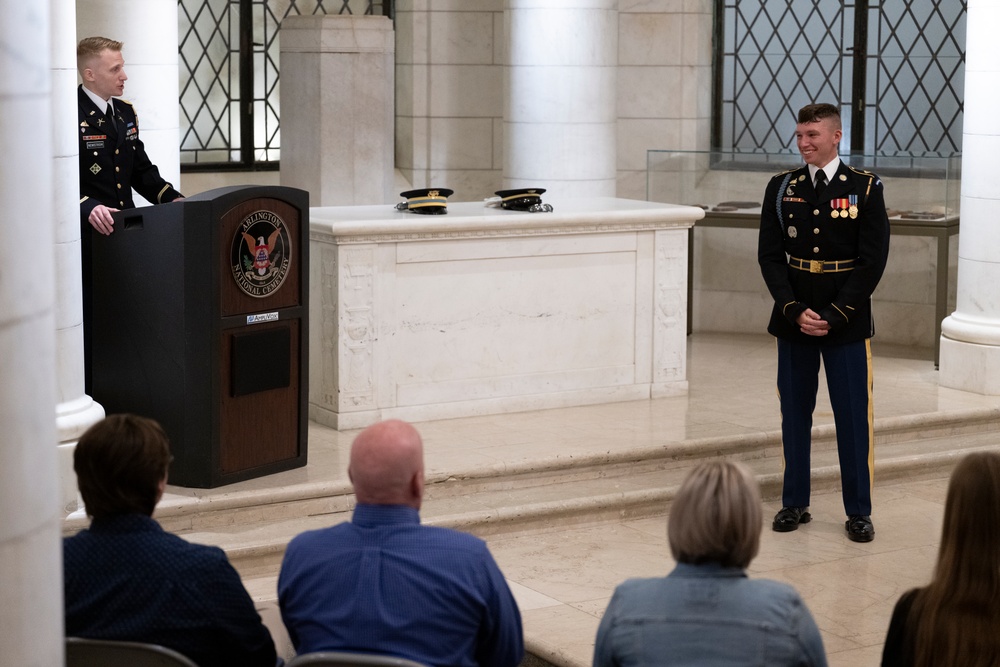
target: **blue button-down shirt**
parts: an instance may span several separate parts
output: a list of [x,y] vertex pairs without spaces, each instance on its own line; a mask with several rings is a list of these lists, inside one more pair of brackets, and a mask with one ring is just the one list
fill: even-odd
[[474,536],[448,529],[420,525],[419,513],[410,507],[358,504],[351,522],[301,534],[292,540],[287,549],[278,582],[279,601],[284,622],[298,653],[326,650],[390,654],[431,665],[461,667],[515,667],[524,656],[520,613],[507,585],[485,543]]
[[277,661],[274,645],[239,577],[220,548],[190,543],[163,530],[152,518],[139,514],[94,519],[90,528],[64,540],[65,627],[67,636],[145,642],[167,646],[189,657],[201,667],[223,666],[244,667],[273,667]]
[[825,666],[827,662],[819,631],[810,613],[796,591],[786,584],[764,579],[750,580],[740,568],[725,568],[715,564],[692,565],[680,563],[666,578],[627,580],[616,589],[598,629],[593,667],[683,666],[742,667]]

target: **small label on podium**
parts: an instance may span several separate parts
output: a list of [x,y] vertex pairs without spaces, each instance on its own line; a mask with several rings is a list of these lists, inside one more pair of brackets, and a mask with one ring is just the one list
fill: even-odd
[[276,321],[280,318],[278,312],[270,312],[268,313],[247,315],[247,324],[255,324]]

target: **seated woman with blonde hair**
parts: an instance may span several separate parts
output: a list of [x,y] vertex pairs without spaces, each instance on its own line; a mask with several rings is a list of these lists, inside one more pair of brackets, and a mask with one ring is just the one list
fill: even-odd
[[792,586],[774,581],[748,578],[745,570],[758,552],[763,519],[758,485],[745,466],[727,461],[714,461],[695,466],[675,496],[668,522],[668,541],[677,566],[666,578],[630,579],[617,587],[598,629],[593,663],[595,667],[620,667],[688,665],[780,667],[786,665],[826,666],[827,662],[820,633],[807,607]]
[[882,666],[984,667],[1000,665],[1000,452],[980,452],[967,455],[955,468],[949,482],[938,559],[932,581],[928,586],[907,591],[897,602],[890,623],[883,651]]

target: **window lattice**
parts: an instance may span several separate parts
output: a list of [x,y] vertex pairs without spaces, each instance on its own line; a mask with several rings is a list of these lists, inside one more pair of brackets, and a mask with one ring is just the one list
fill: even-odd
[[235,165],[246,167],[274,164],[280,159],[280,123],[279,26],[286,16],[308,14],[375,14],[391,16],[391,1],[359,0],[178,0],[180,42],[179,46],[181,158],[182,164]]
[[770,152],[795,149],[790,127],[800,106],[824,100],[841,106],[846,145],[868,152],[958,152],[961,146],[966,0],[896,0],[879,3],[873,0],[834,1],[816,0],[717,0],[721,31],[718,43],[713,144],[721,149],[743,152]]

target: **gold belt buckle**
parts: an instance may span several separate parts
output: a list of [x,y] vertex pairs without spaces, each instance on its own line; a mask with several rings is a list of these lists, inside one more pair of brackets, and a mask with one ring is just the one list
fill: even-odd
[[809,260],[809,273],[824,273],[824,261],[820,260]]

